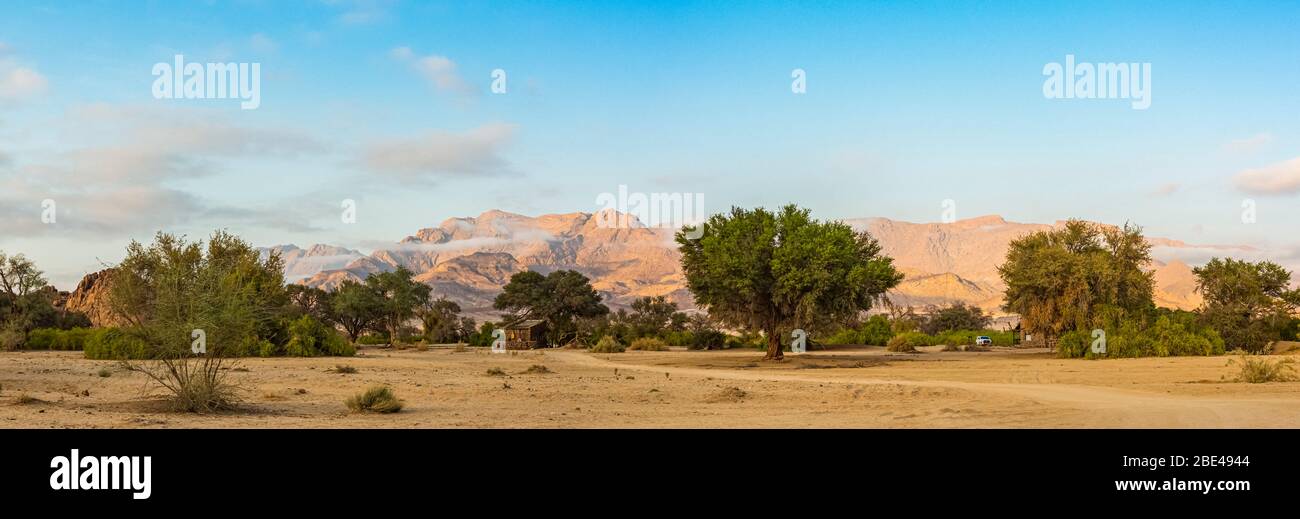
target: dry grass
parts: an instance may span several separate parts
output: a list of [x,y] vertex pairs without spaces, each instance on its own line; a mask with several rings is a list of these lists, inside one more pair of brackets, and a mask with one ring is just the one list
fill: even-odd
[[19,395],[16,399],[14,403],[16,405],[27,405],[47,403],[45,401],[24,393]]
[[669,349],[667,344],[660,339],[648,337],[644,337],[633,340],[631,344],[627,348],[627,350],[646,351],[666,351]]
[[348,365],[342,365],[340,364],[327,371],[338,374],[354,374],[358,373],[358,369],[356,367]]
[[345,405],[354,412],[361,413],[394,413],[400,411],[404,404],[393,392],[388,386],[374,386],[364,392],[346,400]]
[[502,369],[498,367],[494,367],[486,370],[486,374],[489,376],[507,376],[506,372]]
[[1236,381],[1250,383],[1285,382],[1295,380],[1294,359],[1289,358],[1273,361],[1266,359],[1254,359],[1246,357],[1242,357],[1239,363],[1237,359],[1229,360],[1230,365],[1237,364],[1241,367]]
[[538,364],[534,364],[521,373],[523,374],[549,374],[554,373],[550,369],[543,365]]
[[704,401],[708,403],[735,403],[744,401],[749,396],[747,392],[737,387],[727,387],[709,396]]

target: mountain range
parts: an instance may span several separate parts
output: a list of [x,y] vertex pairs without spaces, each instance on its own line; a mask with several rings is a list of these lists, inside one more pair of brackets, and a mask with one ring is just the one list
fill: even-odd
[[[390,271],[402,266],[416,273],[416,279],[433,287],[433,293],[458,302],[467,314],[481,318],[497,318],[490,303],[512,274],[530,269],[544,273],[560,269],[574,269],[590,277],[594,287],[614,309],[625,307],[638,297],[663,295],[686,310],[694,306],[683,276],[671,229],[647,227],[629,216],[629,224],[616,229],[600,225],[602,214],[582,213],[551,214],[534,217],[493,210],[474,217],[448,219],[436,227],[421,229],[391,246],[367,254],[341,247],[317,244],[304,249],[290,244],[264,248],[262,252],[278,251],[285,262],[286,277],[293,282],[329,290],[348,278],[360,281],[372,273]],[[888,296],[895,304],[921,306],[964,301],[998,315],[1004,286],[996,271],[1013,239],[1027,234],[1064,225],[1063,221],[1047,224],[1010,222],[998,216],[983,216],[949,223],[913,223],[882,218],[849,219],[844,222],[875,237],[907,278]],[[1201,304],[1191,267],[1180,260],[1153,261],[1157,305],[1191,310]],[[1177,256],[1180,250],[1202,250],[1208,247],[1154,236],[1148,239],[1159,256]],[[1251,251],[1250,247],[1208,246],[1226,253]]]

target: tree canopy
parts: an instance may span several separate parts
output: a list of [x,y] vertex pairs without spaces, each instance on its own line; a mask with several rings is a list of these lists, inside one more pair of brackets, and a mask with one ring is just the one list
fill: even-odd
[[559,270],[546,275],[531,270],[514,274],[501,293],[494,299],[494,308],[506,312],[503,316],[505,324],[531,319],[542,319],[548,323],[547,339],[554,344],[561,344],[572,338],[576,330],[575,319],[606,315],[609,310],[591,284],[588,278],[577,271]]
[[1290,289],[1291,273],[1277,264],[1267,261],[1255,263],[1229,258],[1215,258],[1203,266],[1192,269],[1197,278],[1197,290],[1205,297],[1201,317],[1218,330],[1228,348],[1238,348],[1258,353],[1271,341],[1278,340],[1292,323],[1290,315],[1300,304],[1300,289]]
[[1106,228],[1079,220],[1070,220],[1062,227],[1030,234],[1011,242],[1005,263],[997,268],[1006,287],[1003,309],[1021,315],[1024,330],[1055,338],[1066,332],[1088,327],[1098,306],[1107,305],[1135,312],[1145,312],[1153,308],[1154,274],[1144,269],[1150,262],[1150,247],[1138,226],[1126,224],[1123,228]]
[[857,232],[841,222],[821,222],[811,218],[808,210],[788,205],[775,213],[762,208],[753,209],[733,208],[730,213],[714,215],[703,224],[702,238],[694,227],[683,228],[676,237],[688,286],[697,304],[723,325],[766,334],[768,345],[766,359],[783,359],[782,333],[823,318],[848,319],[882,301],[886,292],[900,283],[904,276],[894,268],[891,258],[882,255],[879,243],[866,232]]

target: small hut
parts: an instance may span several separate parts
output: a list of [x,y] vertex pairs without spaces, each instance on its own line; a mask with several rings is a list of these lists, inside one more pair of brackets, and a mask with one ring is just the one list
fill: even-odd
[[546,338],[546,324],[544,320],[525,320],[517,322],[506,327],[506,348],[513,350],[543,348],[547,347]]

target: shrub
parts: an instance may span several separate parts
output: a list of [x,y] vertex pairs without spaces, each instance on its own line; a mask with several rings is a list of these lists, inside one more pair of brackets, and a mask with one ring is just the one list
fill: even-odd
[[538,364],[534,364],[521,373],[526,374],[549,374],[553,373],[550,369],[543,365]]
[[643,337],[633,340],[632,342],[627,348],[628,350],[651,351],[668,351],[668,345],[660,339],[648,337]]
[[403,402],[397,398],[390,388],[385,386],[373,386],[364,392],[346,400],[345,405],[354,412],[393,413],[400,411],[403,406]]
[[354,374],[358,372],[358,369],[352,366],[339,364],[334,367],[331,371],[338,374]]
[[[278,350],[272,342],[253,336],[248,336],[241,340],[232,353],[237,356],[270,356],[275,354]],[[261,355],[264,350],[269,351],[272,355]]]
[[239,388],[227,380],[227,370],[223,369],[228,359],[216,356],[205,356],[199,357],[179,356],[163,358],[155,362],[148,362],[140,364],[124,363],[128,370],[143,373],[170,393],[170,403],[173,410],[187,412],[204,413],[234,409],[240,401],[238,394]]
[[1294,360],[1289,358],[1271,362],[1266,359],[1254,359],[1243,357],[1239,363],[1234,358],[1229,364],[1235,363],[1240,365],[1240,370],[1237,380],[1241,382],[1252,383],[1281,382],[1294,380]]
[[911,353],[916,351],[915,346],[909,339],[909,335],[917,332],[905,332],[894,337],[889,341],[886,347],[887,351]]
[[691,341],[688,347],[692,349],[720,349],[725,347],[727,338],[723,332],[716,330],[709,329],[691,332]]
[[143,359],[147,358],[145,343],[137,337],[133,337],[116,328],[102,328],[91,331],[85,339],[83,351],[85,358],[93,360],[120,360]]
[[21,349],[25,343],[24,335],[19,331],[10,329],[0,329],[0,350],[7,351],[13,351]]
[[351,356],[355,354],[355,348],[341,334],[308,315],[304,315],[289,325],[290,340],[285,346],[285,354],[289,356],[311,357],[324,355],[333,356]]
[[97,377],[106,378],[111,377],[113,373],[110,369],[106,368],[101,368],[97,373]]
[[623,353],[627,348],[615,338],[607,335],[601,338],[591,350],[594,353]]

